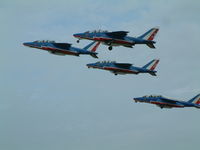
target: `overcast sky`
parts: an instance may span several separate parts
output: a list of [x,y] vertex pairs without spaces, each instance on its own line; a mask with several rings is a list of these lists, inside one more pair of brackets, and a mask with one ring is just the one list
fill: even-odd
[[[200,24],[200,1],[196,0],[122,0],[37,0],[0,0],[0,18],[1,22],[0,35],[1,46],[0,65],[1,74],[0,83],[0,149],[5,150],[120,150],[148,150],[165,150],[174,149],[178,150],[199,149],[200,121],[199,116],[200,110],[194,108],[172,109],[161,109],[153,105],[132,102],[132,98],[152,94],[157,94],[187,101],[200,92],[200,78],[199,60],[200,52],[199,46]],[[154,26],[159,26],[160,30],[156,39],[156,49],[151,49],[144,45],[136,45],[133,49],[122,47],[114,47],[112,51],[108,51],[106,46],[102,45],[98,49],[100,60],[87,56],[76,57],[72,56],[56,56],[40,50],[24,47],[21,43],[36,40],[55,40],[59,42],[68,42],[78,47],[83,47],[91,41],[83,40],[78,44],[72,34],[97,29],[113,31],[121,30],[130,31],[129,36],[139,36]],[[103,60],[112,60],[120,62],[132,63],[137,66],[142,66],[151,60],[159,57],[160,62],[157,68],[157,77],[146,74],[117,76],[102,70],[88,69],[85,64]]]

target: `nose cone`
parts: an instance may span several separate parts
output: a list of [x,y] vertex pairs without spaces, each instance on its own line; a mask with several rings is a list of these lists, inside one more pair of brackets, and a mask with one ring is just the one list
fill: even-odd
[[137,101],[139,99],[137,98],[133,98],[133,100]]
[[132,99],[136,101],[134,102],[140,102],[145,100],[141,97],[136,97],[138,98],[134,98]]
[[24,46],[33,47],[33,43],[31,42],[27,42],[23,43]]
[[77,33],[72,35],[76,38],[81,38],[83,34],[81,33]]
[[95,64],[93,63],[91,63],[86,65],[88,66],[86,67],[91,68],[95,68]]

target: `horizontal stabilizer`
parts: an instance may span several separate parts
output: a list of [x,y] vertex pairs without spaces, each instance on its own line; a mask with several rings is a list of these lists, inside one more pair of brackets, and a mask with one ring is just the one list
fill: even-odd
[[149,43],[145,45],[149,46],[148,47],[156,49],[155,48],[155,47],[153,43]]
[[90,54],[92,57],[97,58],[98,58],[97,53]]
[[195,107],[199,109],[200,109],[200,105],[196,104]]
[[156,73],[157,72],[152,72],[148,73],[151,74],[153,76],[157,76]]

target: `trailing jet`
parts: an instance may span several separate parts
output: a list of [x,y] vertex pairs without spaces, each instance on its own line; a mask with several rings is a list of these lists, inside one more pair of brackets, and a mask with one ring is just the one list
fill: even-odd
[[49,52],[52,54],[57,55],[71,55],[78,56],[82,54],[89,55],[90,55],[95,58],[99,58],[97,56],[98,53],[95,52],[100,44],[100,42],[95,42],[95,41],[86,46],[82,49],[80,48],[72,47],[71,44],[67,43],[57,43],[54,41],[46,41],[42,40],[44,41],[39,41],[29,42],[23,43],[23,45],[34,48],[36,48],[48,51]]
[[148,73],[154,76],[156,76],[156,72],[158,72],[154,70],[159,62],[160,61],[155,59],[149,62],[149,63],[142,67],[136,67],[131,65],[133,64],[125,63],[116,63],[115,61],[111,62],[106,61],[93,63],[89,64],[87,64],[87,67],[90,68],[94,68],[106,70],[111,72],[112,73],[116,74],[114,75],[123,74],[121,75],[126,74],[135,74],[144,73]]
[[175,108],[191,107],[200,108],[200,94],[198,94],[198,95],[191,99],[192,100],[186,101],[181,101],[169,98],[168,98],[161,96],[146,96],[135,98],[134,97],[135,102],[142,102],[147,103],[154,104],[161,108],[170,108],[177,107]]
[[83,33],[79,33],[72,35],[76,38],[78,38],[77,43],[79,43],[80,39],[86,39],[95,41],[99,41],[103,43],[104,44],[109,46],[108,49],[111,50],[112,50],[112,46],[123,46],[131,48],[136,44],[145,44],[149,47],[151,48],[155,48],[154,44],[157,42],[153,41],[154,38],[159,30],[159,28],[153,28],[151,29],[142,35],[138,37],[131,37],[126,35],[130,32],[126,31],[117,31],[111,32],[98,30],[92,31],[88,31]]

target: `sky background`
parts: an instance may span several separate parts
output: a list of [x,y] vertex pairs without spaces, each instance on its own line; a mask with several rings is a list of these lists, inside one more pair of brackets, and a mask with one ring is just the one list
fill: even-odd
[[[0,149],[5,150],[120,150],[130,150],[134,149],[141,150],[165,150],[174,149],[178,150],[199,149],[200,121],[199,117],[200,111],[194,108],[174,109],[161,109],[153,105],[133,102],[132,98],[152,94],[156,94],[183,100],[189,100],[200,92],[199,46],[200,24],[200,1],[196,0],[122,0],[56,0],[0,0],[0,18],[1,22],[0,35],[1,46],[0,65],[1,74],[0,83]],[[114,47],[113,51],[108,51],[106,46],[102,45],[98,48],[99,60],[86,56],[77,57],[69,56],[56,56],[40,50],[24,47],[21,43],[36,40],[55,40],[59,42],[68,42],[78,47],[83,47],[91,41],[83,40],[78,44],[72,34],[89,30],[100,29],[112,31],[123,30],[130,31],[129,36],[139,36],[154,26],[159,26],[160,30],[156,39],[156,49],[151,49],[144,45],[136,45],[133,49],[122,47]],[[117,76],[102,70],[88,69],[85,64],[103,60],[114,60],[120,62],[132,63],[137,66],[142,66],[151,60],[159,57],[160,62],[157,68],[157,77],[146,74]]]

